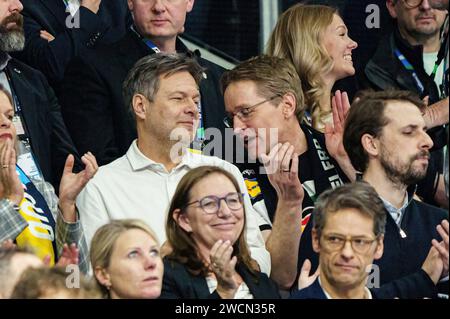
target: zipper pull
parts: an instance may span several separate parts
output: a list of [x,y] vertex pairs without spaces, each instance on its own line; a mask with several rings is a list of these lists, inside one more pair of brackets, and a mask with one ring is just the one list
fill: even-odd
[[406,238],[407,236],[405,232],[401,229],[400,230],[400,235],[402,238]]

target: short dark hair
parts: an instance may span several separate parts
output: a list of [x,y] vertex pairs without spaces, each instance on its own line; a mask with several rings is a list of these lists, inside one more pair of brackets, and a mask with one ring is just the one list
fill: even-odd
[[138,61],[129,72],[123,83],[122,89],[125,105],[134,116],[132,101],[134,94],[142,94],[150,101],[152,101],[159,88],[159,77],[163,75],[167,77],[179,72],[185,71],[190,73],[198,85],[200,84],[204,70],[193,57],[192,54],[166,53],[157,53],[146,56]]
[[409,91],[389,90],[377,92],[371,91],[363,91],[358,93],[359,100],[352,105],[346,120],[345,125],[343,139],[344,147],[349,157],[354,168],[358,171],[362,173],[367,169],[369,157],[361,143],[361,139],[364,134],[369,134],[375,137],[379,137],[383,129],[389,122],[384,113],[388,102],[395,101],[400,101],[409,102],[415,105],[422,110],[424,103],[417,95]]
[[285,59],[273,56],[263,55],[251,58],[241,63],[232,70],[225,72],[221,79],[221,86],[223,94],[230,84],[240,81],[252,81],[256,83],[258,94],[268,99],[275,95],[282,96],[289,92],[295,96],[296,102],[295,114],[299,121],[302,121],[305,110],[304,96],[302,90],[301,81],[295,68],[290,62]]
[[386,217],[386,213],[383,202],[373,187],[365,181],[358,181],[356,182],[342,185],[335,189],[330,189],[322,193],[317,200],[315,206],[313,214],[313,227],[317,232],[319,237],[326,224],[327,216],[332,213],[335,213],[340,210],[352,208],[357,210],[363,215],[370,217],[374,222],[374,226],[373,231],[376,237],[378,237],[385,233]]

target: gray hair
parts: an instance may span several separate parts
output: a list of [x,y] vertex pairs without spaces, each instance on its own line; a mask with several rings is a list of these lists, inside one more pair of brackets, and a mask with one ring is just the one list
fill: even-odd
[[157,53],[145,57],[139,60],[129,72],[123,84],[122,89],[125,104],[134,117],[132,102],[134,95],[138,94],[142,94],[152,103],[159,88],[160,75],[166,77],[179,72],[189,72],[199,86],[204,70],[193,57],[191,53],[186,54],[170,53]]
[[362,181],[352,183],[343,185],[333,190],[331,189],[322,193],[317,200],[313,214],[313,226],[319,235],[319,237],[326,223],[328,214],[335,213],[340,210],[351,208],[358,210],[360,214],[370,217],[374,222],[374,227],[373,231],[376,237],[378,237],[385,233],[386,217],[386,213],[384,205],[374,188],[366,182]]

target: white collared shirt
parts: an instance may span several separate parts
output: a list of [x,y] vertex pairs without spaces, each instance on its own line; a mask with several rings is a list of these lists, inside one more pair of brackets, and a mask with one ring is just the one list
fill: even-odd
[[[321,283],[320,276],[318,278],[319,284],[323,291],[327,299],[334,299],[329,294],[323,287]],[[373,297],[370,290],[366,287],[364,287],[365,293],[365,295],[368,297],[365,299],[373,299]]]
[[161,245],[166,241],[165,226],[170,202],[180,180],[187,172],[196,167],[208,165],[221,167],[235,176],[243,194],[246,213],[246,236],[251,255],[259,264],[263,273],[270,274],[270,256],[265,247],[264,240],[258,226],[264,222],[253,208],[241,173],[234,165],[219,158],[186,152],[181,162],[169,173],[162,164],[153,161],[140,152],[135,139],[125,155],[111,163],[100,168],[94,177],[86,186],[77,198],[77,208],[79,209],[81,222],[85,232],[86,239],[89,245],[96,230],[113,219],[137,218],[146,222],[155,232]]
[[80,0],[67,0],[67,4],[66,11],[70,13],[73,18],[78,10],[79,10],[80,6]]

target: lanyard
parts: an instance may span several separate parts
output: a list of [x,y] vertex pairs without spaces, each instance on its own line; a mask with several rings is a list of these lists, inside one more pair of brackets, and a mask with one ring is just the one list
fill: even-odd
[[421,96],[425,90],[425,89],[422,83],[416,73],[413,66],[411,64],[401,52],[396,48],[394,52],[396,56],[405,68],[407,70],[411,73],[412,76],[417,88],[420,92]]

